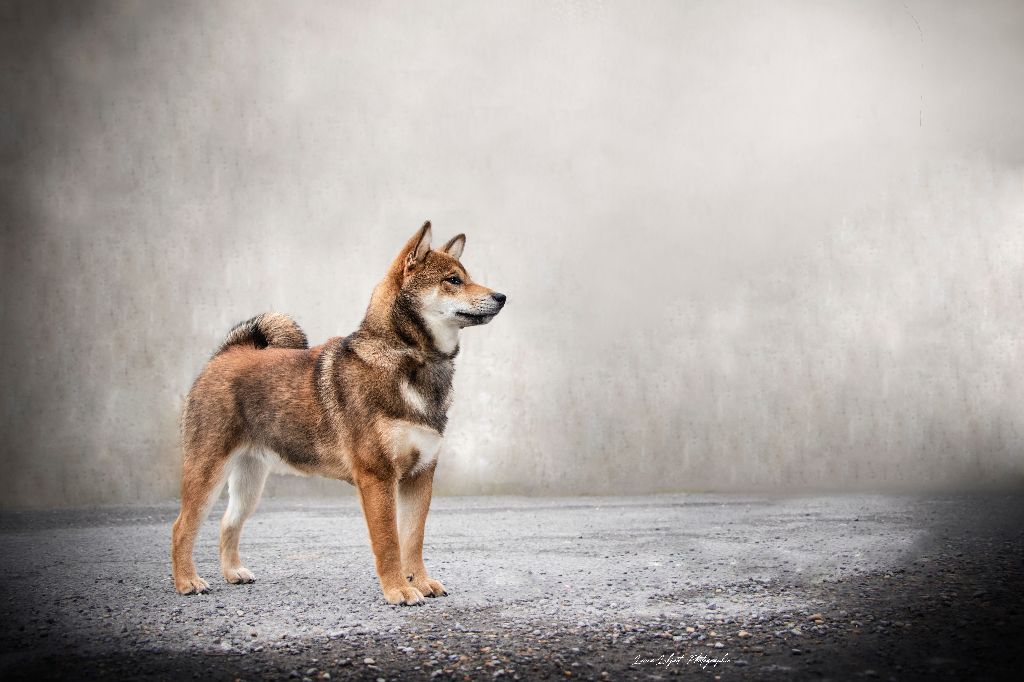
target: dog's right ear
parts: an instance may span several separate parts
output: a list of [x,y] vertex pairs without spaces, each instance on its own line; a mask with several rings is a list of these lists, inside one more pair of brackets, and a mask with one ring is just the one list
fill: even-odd
[[430,250],[431,236],[431,222],[427,220],[424,224],[410,240],[407,245],[407,252],[405,266],[407,270],[422,262]]
[[451,239],[441,250],[457,260],[461,258],[465,244],[466,239],[465,234],[459,234]]

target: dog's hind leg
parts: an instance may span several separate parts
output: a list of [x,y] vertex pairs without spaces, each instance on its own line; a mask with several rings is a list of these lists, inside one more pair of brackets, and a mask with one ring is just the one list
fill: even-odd
[[234,584],[250,583],[255,580],[254,575],[242,565],[238,549],[242,526],[258,505],[265,483],[270,466],[259,454],[252,452],[245,452],[236,457],[228,477],[229,503],[221,522],[220,549],[221,571],[227,581]]
[[225,469],[229,461],[228,452],[210,448],[187,451],[184,458],[181,494],[181,509],[172,529],[172,572],[176,590],[182,594],[203,593],[209,590],[208,584],[197,574],[193,559],[193,550],[195,539],[201,524],[223,486]]

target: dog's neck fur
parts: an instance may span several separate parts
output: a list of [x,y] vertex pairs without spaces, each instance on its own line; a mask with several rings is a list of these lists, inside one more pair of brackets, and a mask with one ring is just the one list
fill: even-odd
[[387,291],[383,281],[375,290],[365,317],[356,333],[359,337],[376,342],[375,344],[391,352],[411,356],[419,365],[434,362],[450,362],[459,353],[458,329],[452,329],[449,336],[446,330],[432,330],[429,324],[417,310],[414,302],[409,295],[402,293],[400,289],[396,292]]
[[427,324],[417,312],[411,298],[393,290],[386,280],[375,289],[367,314],[359,328],[349,339],[349,345],[362,360],[378,367],[386,372],[397,391],[403,396],[410,412],[409,418],[424,422],[442,434],[446,425],[454,371],[454,358],[458,351],[457,338],[452,353],[445,353],[440,350]]
[[446,339],[437,339],[427,320],[419,313],[417,302],[409,292],[403,290],[406,249],[392,264],[383,280],[375,287],[364,318],[357,331],[346,339],[346,346],[363,361],[381,370],[390,389],[403,396],[409,411],[408,418],[423,422],[442,434],[446,424],[454,370],[454,358],[458,352],[458,329],[452,329],[451,346],[445,346]]

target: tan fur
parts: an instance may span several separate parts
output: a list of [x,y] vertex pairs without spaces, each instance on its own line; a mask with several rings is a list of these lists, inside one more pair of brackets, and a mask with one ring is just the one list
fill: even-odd
[[382,591],[388,603],[421,604],[423,597],[445,595],[444,585],[430,577],[422,560],[424,526],[430,503],[433,477],[451,399],[451,384],[460,328],[488,323],[504,304],[505,296],[473,282],[459,261],[466,239],[460,234],[438,251],[430,249],[431,228],[428,221],[404,246],[375,290],[360,329],[347,337],[331,339],[319,346],[307,349],[306,337],[290,317],[269,312],[237,325],[194,383],[186,401],[182,424],[184,454],[180,513],[172,531],[172,570],[176,589],[183,594],[207,591],[209,585],[197,574],[192,557],[195,538],[204,516],[226,480],[229,488],[229,504],[221,523],[221,571],[228,583],[251,583],[255,576],[240,563],[239,544],[243,523],[256,507],[268,470],[275,468],[342,479],[354,484],[366,519]]

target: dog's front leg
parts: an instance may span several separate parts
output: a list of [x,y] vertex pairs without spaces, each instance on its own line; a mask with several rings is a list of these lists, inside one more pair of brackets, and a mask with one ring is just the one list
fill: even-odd
[[422,604],[424,600],[423,594],[409,583],[402,574],[400,548],[397,529],[395,499],[395,482],[389,477],[380,477],[370,472],[357,476],[356,484],[369,532],[372,549],[375,556],[376,569],[385,598],[389,603],[411,605]]
[[399,529],[401,541],[402,571],[414,587],[428,597],[442,596],[447,594],[442,583],[431,578],[428,574],[422,559],[422,553],[425,523],[432,495],[432,482],[435,466],[434,462],[414,476],[401,479],[398,485],[399,517]]

